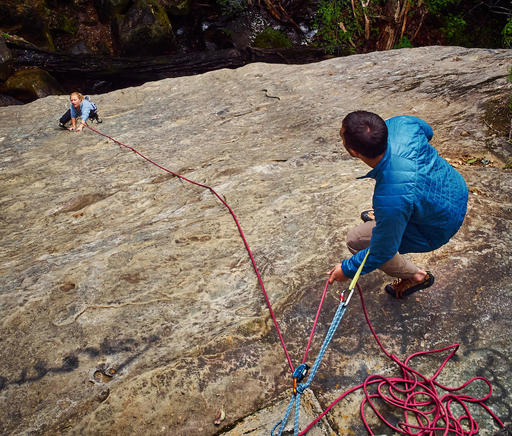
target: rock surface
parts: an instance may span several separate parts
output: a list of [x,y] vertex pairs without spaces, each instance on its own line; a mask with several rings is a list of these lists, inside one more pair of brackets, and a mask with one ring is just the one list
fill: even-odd
[[[214,435],[267,434],[283,413],[291,391],[289,368],[244,245],[229,212],[208,190],[183,182],[89,129],[79,134],[56,129],[57,121],[67,106],[67,96],[49,96],[27,105],[0,108],[0,238],[0,434]],[[463,227],[449,244],[433,253],[410,256],[437,276],[434,288],[397,302],[382,291],[387,277],[376,271],[360,279],[372,323],[387,349],[402,359],[414,352],[460,343],[460,350],[439,375],[439,382],[455,387],[479,374],[490,379],[494,389],[488,405],[504,422],[511,422],[512,216],[512,173],[502,168],[512,151],[484,118],[488,109],[505,103],[511,89],[505,78],[512,61],[512,51],[430,47],[359,55],[300,66],[253,64],[234,70],[221,70],[192,77],[168,79],[92,97],[99,107],[104,124],[93,126],[189,179],[212,186],[233,208],[252,250],[294,365],[301,361],[326,277],[326,271],[348,253],[343,240],[348,229],[359,223],[359,212],[370,205],[373,183],[354,178],[367,172],[365,165],[340,152],[338,132],[343,115],[360,107],[388,117],[399,114],[419,115],[434,127],[433,145],[465,176],[471,191],[468,215]],[[398,368],[382,354],[370,334],[355,296],[328,350],[304,406],[309,419],[347,389],[363,382],[369,374],[400,375]],[[365,434],[359,414],[360,392],[337,404],[313,434]],[[337,305],[338,285],[329,289],[308,361],[312,363]],[[493,434],[499,427],[480,409],[472,408],[483,435]],[[436,354],[417,363],[422,372],[433,375],[444,358]],[[466,389],[474,396],[486,394],[485,387],[472,385]],[[217,426],[213,423],[219,410],[225,410],[225,419]],[[376,424],[375,434],[390,432]]]

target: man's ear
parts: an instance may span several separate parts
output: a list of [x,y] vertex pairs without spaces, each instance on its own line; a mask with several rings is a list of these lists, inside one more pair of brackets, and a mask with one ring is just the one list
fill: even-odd
[[351,148],[348,148],[349,152],[352,156],[357,158],[362,159],[363,155],[359,152]]

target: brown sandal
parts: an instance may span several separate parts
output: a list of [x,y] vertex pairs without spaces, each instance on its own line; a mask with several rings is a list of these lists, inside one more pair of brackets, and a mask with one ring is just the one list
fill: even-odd
[[427,288],[431,286],[434,282],[434,277],[431,272],[427,271],[427,274],[425,278],[422,282],[418,283],[411,279],[399,279],[395,280],[392,284],[388,284],[385,288],[386,292],[398,299],[398,298],[402,298],[413,293]]

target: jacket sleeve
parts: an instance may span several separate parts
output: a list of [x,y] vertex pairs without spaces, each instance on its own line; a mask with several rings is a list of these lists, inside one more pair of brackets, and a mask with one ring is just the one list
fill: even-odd
[[[401,197],[397,197],[390,201],[389,197],[377,198],[374,197],[374,206],[376,225],[373,230],[369,248],[370,253],[361,274],[368,273],[378,268],[389,260],[398,252],[404,232],[412,212],[412,201],[409,201],[409,195]],[[362,262],[368,249],[364,249],[355,254],[350,258],[343,260],[342,265],[342,270],[346,276],[352,278]],[[392,202],[392,206],[388,205]]]
[[77,112],[74,106],[72,105],[74,104],[70,104],[70,112],[71,118],[77,118]]

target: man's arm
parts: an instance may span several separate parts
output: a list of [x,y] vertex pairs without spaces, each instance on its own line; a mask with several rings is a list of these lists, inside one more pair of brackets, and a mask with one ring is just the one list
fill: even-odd
[[370,248],[370,253],[366,262],[362,270],[362,274],[368,273],[378,268],[389,260],[397,253],[401,243],[404,232],[409,220],[412,208],[406,198],[400,198],[392,207],[378,206],[379,202],[391,202],[391,198],[385,198],[380,201],[375,201],[375,206],[376,225],[373,230],[369,248],[359,251],[351,257],[342,261],[341,266],[344,275],[349,278],[353,277]]
[[329,276],[329,284],[331,284],[335,281],[339,281],[342,282],[350,279],[348,278],[350,277],[345,276],[341,267],[341,263],[336,265],[328,272]]

